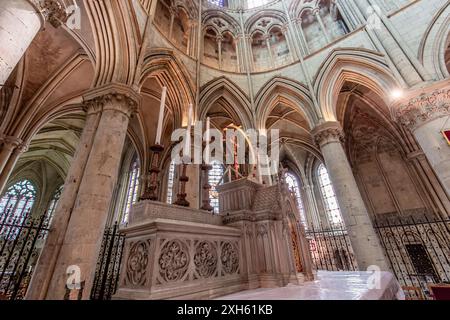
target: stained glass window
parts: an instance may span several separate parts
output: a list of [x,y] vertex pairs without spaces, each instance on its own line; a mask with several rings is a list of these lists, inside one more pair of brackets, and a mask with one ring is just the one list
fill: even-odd
[[322,194],[322,198],[323,197],[328,218],[331,224],[335,225],[339,225],[343,222],[341,213],[340,209],[335,193],[334,189],[332,184],[327,170],[325,166],[321,164],[318,169],[318,176]]
[[214,209],[214,213],[219,213],[219,196],[216,188],[219,183],[221,181],[224,174],[224,169],[222,164],[216,161],[211,164],[213,169],[209,171],[209,177],[208,181],[211,186],[210,195],[210,201],[211,205]]
[[2,221],[6,221],[15,226],[11,227],[4,226],[0,231],[0,236],[6,236],[10,239],[15,239],[20,231],[20,227],[24,222],[27,216],[30,214],[36,199],[36,187],[28,180],[23,180],[10,187],[0,201],[0,218]]
[[221,7],[225,7],[225,0],[208,0],[208,2],[214,5]]
[[128,222],[129,216],[130,211],[133,204],[137,202],[138,198],[139,183],[140,169],[139,162],[136,157],[130,168],[128,184],[126,197],[125,208],[122,217],[122,223],[124,224]]
[[303,203],[300,189],[299,184],[299,182],[296,176],[289,172],[285,174],[285,178],[286,182],[289,187],[294,193],[296,197],[298,209],[300,214],[300,220],[302,224],[306,226],[306,217]]
[[167,202],[168,204],[172,204],[173,202],[174,182],[175,174],[175,165],[174,161],[172,161],[169,168],[168,178],[167,189]]

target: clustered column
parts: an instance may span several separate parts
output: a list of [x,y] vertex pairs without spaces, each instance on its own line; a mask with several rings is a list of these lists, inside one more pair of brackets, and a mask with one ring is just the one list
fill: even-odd
[[[55,216],[56,221],[53,227],[58,230],[53,233],[51,242],[54,246],[49,248],[50,252],[41,256],[38,265],[38,269],[33,278],[28,299],[63,299],[66,293],[67,271],[68,267],[79,268],[81,281],[83,285],[82,299],[89,299],[94,277],[104,229],[113,192],[117,180],[121,158],[130,117],[135,111],[140,99],[138,94],[126,86],[117,84],[113,84],[93,90],[83,97],[92,110],[98,109],[98,125],[95,117],[91,117],[83,137],[84,140],[72,165],[71,174],[66,182],[70,189],[64,191],[61,205],[58,206]],[[47,281],[41,288],[41,281]],[[91,146],[88,137],[92,137]],[[38,270],[43,267],[43,272]]]
[[390,270],[380,243],[359,190],[344,149],[342,143],[344,136],[342,128],[338,122],[327,122],[313,129],[313,135],[322,152],[331,180],[333,183],[342,214],[348,231],[353,249],[355,253],[355,257],[361,270],[366,270],[370,266],[376,266],[385,271]]

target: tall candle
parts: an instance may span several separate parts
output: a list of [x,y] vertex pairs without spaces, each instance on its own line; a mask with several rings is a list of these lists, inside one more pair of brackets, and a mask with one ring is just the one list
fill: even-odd
[[156,141],[156,145],[160,145],[161,143],[161,141],[163,126],[164,119],[165,105],[167,94],[167,87],[163,87],[162,92],[161,102],[160,107],[158,123],[157,130]]
[[189,106],[188,120],[186,136],[184,150],[187,157],[190,157],[191,153],[191,131],[192,125],[193,111],[193,107],[191,103]]
[[211,141],[210,130],[210,117],[207,118],[206,129],[206,148],[205,154],[206,152],[205,164],[210,164],[210,145],[209,145]]

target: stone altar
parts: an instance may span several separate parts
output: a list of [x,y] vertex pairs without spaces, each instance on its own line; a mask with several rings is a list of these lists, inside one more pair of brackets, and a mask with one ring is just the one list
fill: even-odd
[[221,215],[214,215],[209,212],[150,201],[143,201],[134,206],[128,226],[124,231],[126,239],[119,286],[115,299],[209,299],[251,289],[281,287],[290,284],[298,284],[315,279],[308,244],[304,232],[297,219],[298,215],[295,199],[285,186],[281,185],[266,187],[245,179],[218,186],[221,206]]

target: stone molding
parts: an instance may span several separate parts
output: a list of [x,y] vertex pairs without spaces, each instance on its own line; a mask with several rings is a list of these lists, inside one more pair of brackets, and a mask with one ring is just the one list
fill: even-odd
[[418,97],[414,97],[405,104],[400,105],[394,113],[395,119],[410,130],[414,131],[424,124],[435,119],[450,115],[450,89],[442,89],[436,90],[430,93],[424,93]]
[[322,147],[327,144],[340,142],[341,143],[345,142],[345,135],[340,123],[336,122],[327,122],[320,125],[313,129],[312,135],[316,144],[320,147]]
[[38,10],[43,16],[45,20],[49,22],[52,26],[56,28],[60,26],[67,21],[68,15],[64,4],[57,0],[30,0],[31,2]]
[[125,85],[113,83],[105,86],[93,89],[83,96],[85,107],[85,111],[89,114],[101,112],[107,110],[115,110],[123,113],[128,117],[130,117],[137,112],[141,99],[140,95],[130,87]]
[[12,136],[0,135],[0,144],[2,144],[6,147],[12,150],[16,150],[20,152],[20,153],[24,153],[28,150],[29,146],[22,139]]

